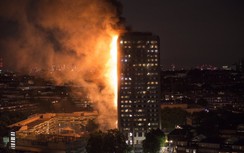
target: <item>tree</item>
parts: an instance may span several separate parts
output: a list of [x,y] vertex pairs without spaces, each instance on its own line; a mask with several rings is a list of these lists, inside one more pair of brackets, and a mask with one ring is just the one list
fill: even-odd
[[98,152],[103,150],[103,146],[102,141],[103,143],[103,137],[104,133],[100,131],[92,133],[91,133],[87,143],[86,150],[89,153]]
[[87,153],[93,153],[97,152],[102,153],[125,153],[129,151],[130,150],[128,145],[126,144],[124,135],[117,130],[116,129],[112,129],[105,132],[99,131],[92,133],[91,133],[87,143],[86,149]]
[[94,131],[98,130],[99,124],[98,126],[98,122],[97,124],[96,122],[93,118],[93,120],[88,120],[88,122],[86,126],[86,130],[89,132],[96,132]]
[[157,153],[159,152],[161,147],[164,145],[165,141],[165,136],[164,132],[159,129],[154,130],[154,129],[150,131],[151,132],[146,133],[146,137],[144,141],[143,139],[143,152],[146,153]]

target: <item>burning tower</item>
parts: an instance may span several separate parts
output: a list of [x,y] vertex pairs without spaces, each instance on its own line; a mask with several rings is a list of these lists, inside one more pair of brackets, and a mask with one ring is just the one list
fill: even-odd
[[121,36],[118,41],[118,46],[120,53],[118,62],[120,70],[119,71],[118,82],[119,80],[118,95],[118,126],[121,132],[128,136],[128,143],[134,146],[140,145],[142,141],[145,137],[145,133],[150,131],[152,129],[160,128],[160,109],[159,105],[160,99],[160,59],[160,44],[159,37],[150,33],[136,33],[127,33]]

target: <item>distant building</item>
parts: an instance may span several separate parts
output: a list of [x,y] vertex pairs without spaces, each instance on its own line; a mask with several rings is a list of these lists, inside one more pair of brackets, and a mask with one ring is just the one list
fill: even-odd
[[1,105],[0,103],[0,112],[34,112],[38,110],[39,104],[35,103],[32,103],[26,100],[19,100],[15,99],[17,100],[5,101],[0,101]]
[[236,70],[240,72],[244,72],[244,59],[240,60],[236,63]]
[[165,104],[167,103],[163,103],[160,105],[161,109],[170,108],[170,109],[174,108],[181,109],[185,111],[190,114],[197,113],[195,112],[200,112],[204,111],[204,108],[199,105],[191,105],[184,103],[173,103]]
[[4,67],[3,58],[0,58],[0,69],[2,69]]
[[120,131],[124,133],[128,138],[128,143],[134,146],[140,145],[142,141],[145,137],[145,133],[150,131],[152,129],[160,128],[160,59],[160,44],[159,37],[150,33],[126,33],[119,38],[119,49],[120,53],[119,64],[119,78],[118,101],[118,124]]
[[238,128],[224,129],[226,128],[220,129],[219,128],[219,133],[218,133],[214,136],[205,135],[198,132],[202,130],[203,129],[198,129],[198,130],[189,126],[186,127],[181,129],[176,129],[172,131],[168,134],[168,142],[170,142],[169,148],[175,152],[178,153],[243,153],[244,151],[244,137],[241,125],[239,125]]

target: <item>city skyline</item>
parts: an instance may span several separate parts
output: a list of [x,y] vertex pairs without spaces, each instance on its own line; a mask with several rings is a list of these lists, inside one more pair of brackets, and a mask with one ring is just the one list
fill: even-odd
[[208,64],[216,66],[231,65],[244,57],[244,50],[243,39],[244,31],[242,27],[244,26],[244,2],[239,0],[233,1],[229,0],[203,1],[194,1],[190,0],[186,1],[167,1],[155,0],[153,1],[141,0],[139,5],[137,0],[124,1],[120,0],[123,6],[123,12],[122,16],[126,19],[126,25],[130,27],[134,31],[152,32],[160,36],[161,44],[161,65],[165,68],[169,68],[171,64],[175,64],[178,68],[182,67],[187,68],[192,68],[204,64]]
[[[243,43],[244,33],[244,5],[239,0],[206,0],[202,2],[190,0],[184,1],[140,0],[90,0],[40,0],[1,0],[0,5],[0,147],[0,152],[12,151],[59,152],[104,153],[179,152],[205,153],[210,152],[242,152],[244,147],[244,47]],[[236,68],[232,67],[236,62]]]
[[[151,32],[160,36],[161,46],[161,65],[165,68],[169,68],[173,63],[178,68],[192,68],[204,64],[214,65],[219,67],[225,65],[233,65],[244,57],[244,46],[242,41],[244,33],[243,27],[244,25],[244,10],[243,12],[244,3],[239,0],[233,1],[229,0],[203,1],[205,2],[195,1],[163,1],[159,0],[151,1],[141,0],[139,6],[137,1],[133,0],[127,1],[118,1],[114,0],[113,4],[121,2],[121,6],[116,4],[117,17],[122,16],[125,20],[125,26],[129,27],[132,31]],[[3,0],[1,3],[2,8],[0,14],[0,56],[3,60],[4,65],[12,68],[21,65],[13,63],[25,47],[32,43],[25,43],[20,49],[16,48],[16,40],[18,45],[18,40],[24,36],[25,26],[24,10],[20,9],[26,4],[16,1],[8,2]],[[47,29],[46,25],[40,25],[39,19],[44,19],[48,20],[52,18],[51,16],[47,18],[48,14],[42,13],[43,17],[33,18],[38,14],[32,7],[38,7],[45,10],[45,7],[41,8],[38,2],[30,3],[26,11],[28,22],[32,26],[39,32],[41,37],[45,37],[53,49],[55,53],[72,52],[66,56],[74,56],[74,50],[69,48],[63,44],[61,37],[64,33],[58,27],[52,27]],[[35,55],[41,59],[34,62],[46,63],[46,59],[44,53],[40,55]],[[58,14],[59,5],[53,3],[49,6],[58,12],[54,16]],[[55,23],[62,23],[56,20]],[[40,41],[35,39],[31,41]],[[43,49],[33,49],[38,50],[45,50]],[[29,51],[35,53],[36,51]],[[19,17],[17,19],[17,13]]]

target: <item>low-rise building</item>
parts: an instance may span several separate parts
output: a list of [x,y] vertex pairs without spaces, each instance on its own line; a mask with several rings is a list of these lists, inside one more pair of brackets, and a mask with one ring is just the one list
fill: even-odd
[[[71,152],[74,151],[85,152],[85,144],[86,138],[88,133],[86,129],[86,126],[89,120],[94,120],[98,116],[98,112],[76,112],[72,113],[56,113],[36,114],[31,116],[25,120],[16,123],[9,126],[10,128],[18,129],[10,132],[15,135],[15,143],[11,143],[10,148],[14,148],[16,150],[28,151],[43,152],[47,151],[52,152],[64,152],[68,150]],[[13,138],[10,137],[10,143]]]

